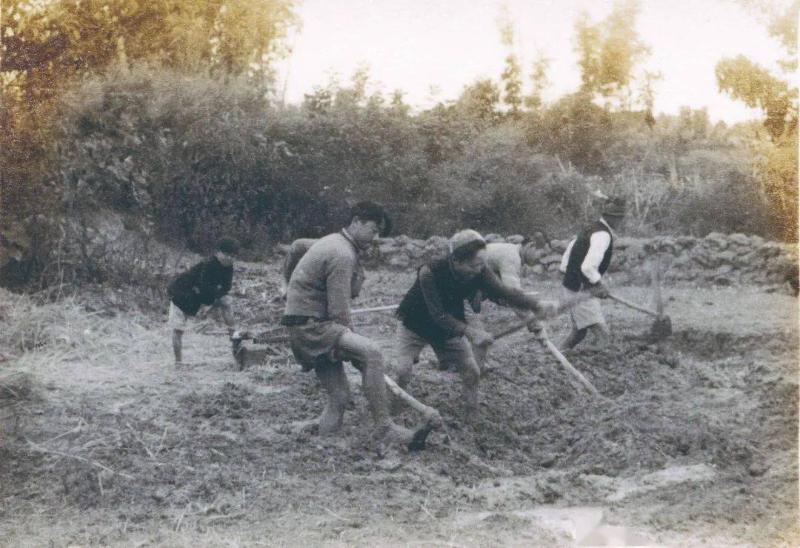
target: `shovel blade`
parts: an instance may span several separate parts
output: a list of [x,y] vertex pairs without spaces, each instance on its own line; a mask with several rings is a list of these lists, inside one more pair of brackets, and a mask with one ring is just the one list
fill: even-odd
[[247,365],[247,347],[240,341],[236,341],[233,343],[232,350],[234,359],[239,371],[243,371]]
[[657,317],[653,323],[650,330],[650,338],[654,341],[661,341],[671,336],[673,332],[671,318],[665,315]]

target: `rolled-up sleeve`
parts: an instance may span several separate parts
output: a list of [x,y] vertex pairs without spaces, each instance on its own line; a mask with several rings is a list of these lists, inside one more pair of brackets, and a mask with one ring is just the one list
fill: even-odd
[[581,270],[591,284],[596,284],[602,277],[598,269],[611,242],[611,235],[604,231],[600,231],[592,234],[588,251],[581,266]]
[[420,285],[424,299],[430,315],[434,322],[441,328],[446,331],[449,337],[458,337],[463,335],[467,328],[467,324],[454,317],[446,312],[442,304],[440,295],[435,280],[434,275],[428,267],[424,267],[420,269],[419,276]]

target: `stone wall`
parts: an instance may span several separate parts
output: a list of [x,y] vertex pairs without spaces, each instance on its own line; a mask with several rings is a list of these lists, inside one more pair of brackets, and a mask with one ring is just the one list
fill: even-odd
[[[615,250],[610,272],[622,273],[624,279],[633,282],[648,280],[649,259],[658,253],[667,269],[665,278],[669,281],[705,285],[730,285],[751,284],[764,285],[784,283],[789,275],[797,269],[798,253],[795,245],[764,241],[761,237],[741,234],[724,235],[719,233],[712,233],[703,238],[685,237],[662,237],[650,239],[618,238],[615,242]],[[447,237],[434,236],[426,240],[418,240],[403,235],[379,240],[376,262],[385,267],[401,270],[412,269],[432,259],[443,256],[447,247]],[[526,267],[528,275],[544,278],[556,278],[562,254],[568,244],[568,240],[554,240],[551,247],[538,250],[538,258],[534,265]],[[507,242],[520,243],[522,236],[502,237],[494,234],[486,235],[487,242]]]

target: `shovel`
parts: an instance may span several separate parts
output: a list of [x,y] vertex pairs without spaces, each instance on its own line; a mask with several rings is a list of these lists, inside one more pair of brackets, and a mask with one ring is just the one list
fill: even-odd
[[639,311],[654,317],[655,319],[651,327],[650,332],[651,337],[656,341],[660,341],[670,336],[673,332],[671,318],[662,312],[658,313],[638,305],[619,296],[609,293],[609,298],[632,309]]
[[[580,382],[582,386],[588,390],[592,395],[596,396],[600,395],[598,391],[585,376],[580,373],[567,359],[549,339],[544,333],[539,339],[542,344],[556,359],[565,370]],[[493,336],[495,341],[518,331],[527,326],[527,324],[515,325]],[[569,302],[570,307],[581,301]]]

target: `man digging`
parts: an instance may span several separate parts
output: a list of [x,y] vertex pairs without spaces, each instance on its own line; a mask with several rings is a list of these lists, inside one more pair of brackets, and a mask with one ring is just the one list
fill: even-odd
[[376,343],[352,331],[350,300],[359,294],[364,278],[360,257],[362,250],[368,247],[379,234],[386,235],[390,227],[390,220],[383,208],[373,202],[359,202],[353,208],[348,226],[315,242],[299,261],[291,274],[282,324],[288,327],[291,347],[294,355],[305,371],[314,370],[328,396],[328,402],[319,420],[319,431],[322,436],[340,432],[346,407],[350,400],[349,384],[343,368],[343,361],[350,361],[362,372],[362,384],[377,430],[377,437],[390,442],[407,446],[415,439],[412,431],[395,424],[389,415],[384,376],[384,362],[382,354]]
[[[522,291],[521,282],[523,265],[533,266],[538,263],[539,251],[549,240],[543,232],[536,232],[532,238],[525,238],[520,244],[508,243],[490,243],[486,245],[486,261],[487,265],[503,284],[512,288]],[[472,345],[473,355],[483,375],[488,346],[481,347]],[[516,308],[513,310],[521,321],[532,319],[533,315],[529,310]],[[479,312],[481,307],[481,301],[484,295],[479,291],[472,303],[472,307],[475,312]],[[535,333],[543,333],[541,323],[531,322],[528,329]]]
[[218,242],[217,250],[214,254],[177,276],[167,287],[170,299],[168,327],[172,328],[172,341],[176,367],[182,365],[182,338],[190,317],[195,317],[203,306],[214,306],[220,309],[230,336],[235,332],[234,322],[229,299],[227,295],[232,286],[233,266],[233,256],[238,252],[239,244],[234,238],[223,238]]
[[477,419],[480,370],[470,346],[485,347],[493,342],[492,336],[481,328],[467,325],[463,303],[478,291],[482,291],[487,297],[520,309],[532,311],[545,318],[556,311],[544,310],[539,300],[501,282],[486,264],[486,243],[482,236],[474,230],[465,230],[457,233],[450,239],[448,256],[423,266],[418,271],[417,279],[400,304],[397,312],[400,322],[396,332],[398,383],[402,388],[407,388],[412,376],[412,369],[424,347],[430,344],[443,368],[451,367],[460,373],[463,385],[463,414],[466,422],[473,422]]
[[573,307],[570,312],[573,329],[561,345],[570,350],[584,340],[588,332],[592,332],[597,350],[607,343],[610,333],[598,298],[607,298],[608,291],[601,281],[612,259],[615,230],[620,226],[625,214],[625,201],[619,197],[606,202],[602,209],[601,217],[595,222],[583,228],[569,243],[562,258],[560,270],[563,274],[563,291],[569,299],[578,293],[591,289],[596,298],[589,299]]

